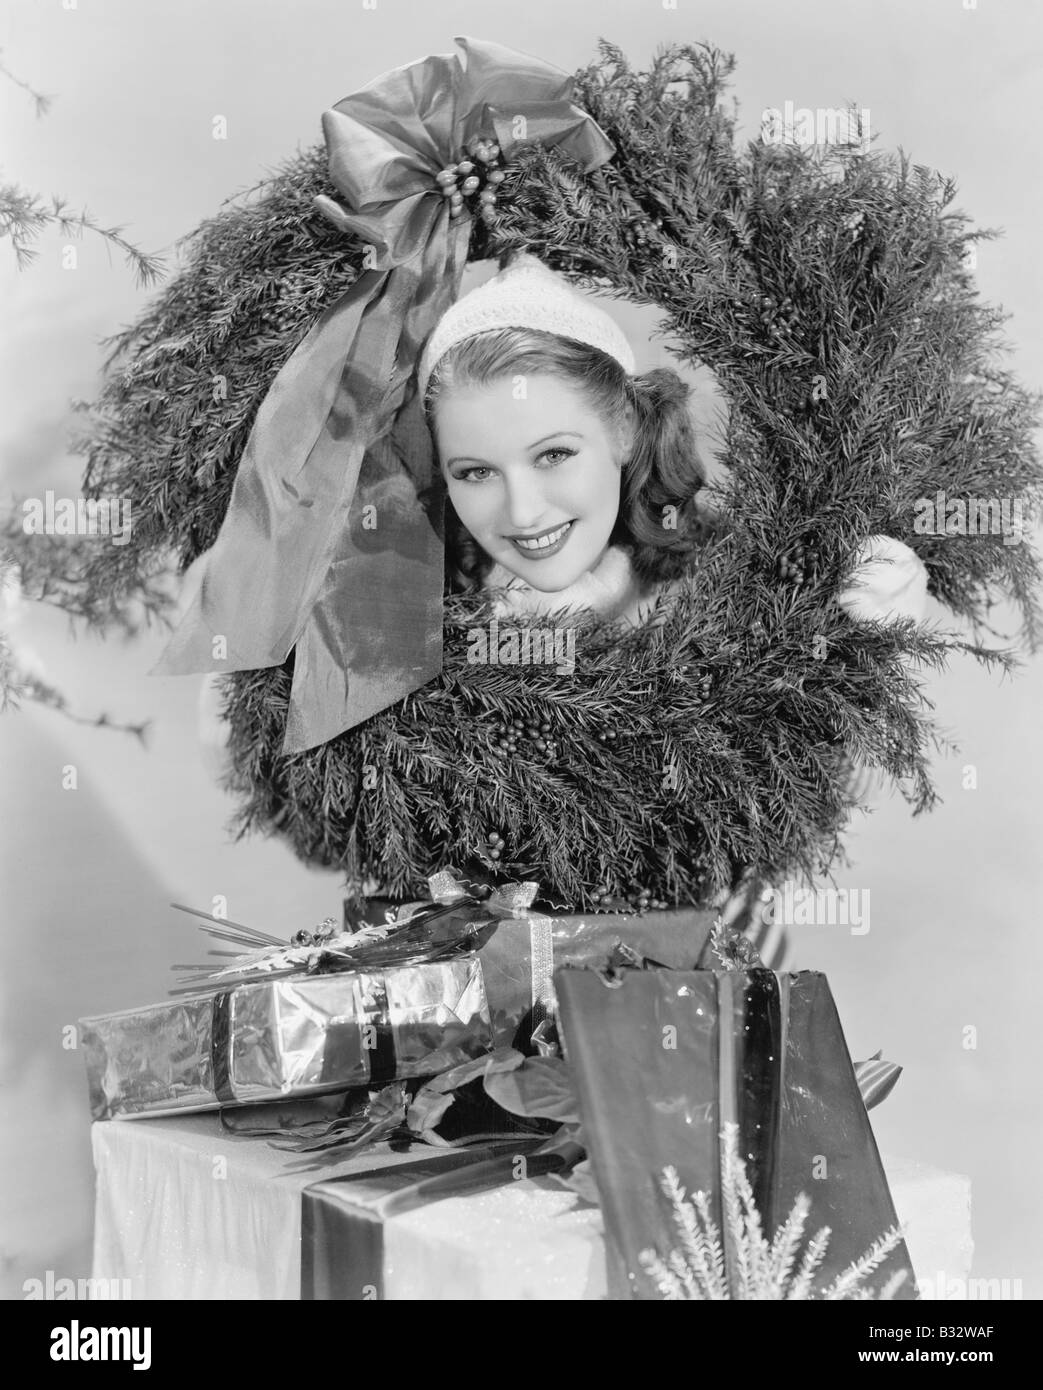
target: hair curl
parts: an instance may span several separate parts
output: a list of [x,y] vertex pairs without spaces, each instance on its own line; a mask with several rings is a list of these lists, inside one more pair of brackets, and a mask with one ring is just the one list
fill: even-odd
[[[541,330],[507,327],[478,333],[451,348],[438,362],[428,384],[424,402],[425,417],[434,439],[437,404],[449,391],[466,386],[484,386],[506,375],[525,372],[555,375],[577,389],[622,447],[628,439],[630,446],[623,462],[619,513],[608,542],[628,552],[636,575],[647,585],[678,578],[714,526],[698,506],[697,495],[707,482],[688,405],[690,388],[674,369],[660,367],[632,378],[613,357],[593,346]],[[447,496],[445,511],[446,577],[449,588],[479,587],[492,567],[492,559],[464,527]]]

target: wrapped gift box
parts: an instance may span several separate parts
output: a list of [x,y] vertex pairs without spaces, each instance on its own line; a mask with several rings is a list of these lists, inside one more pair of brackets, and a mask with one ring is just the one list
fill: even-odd
[[428,1074],[488,1052],[493,1040],[481,965],[473,954],[373,973],[353,971],[255,981],[119,1013],[81,1020],[81,1043],[87,1066],[92,1114],[97,1119],[163,1114],[319,1094]]
[[364,942],[356,952],[360,967],[307,975],[304,971],[205,990],[162,1003],[80,1021],[93,1118],[128,1118],[311,1095],[429,1075],[501,1045],[526,1044],[540,1016],[539,1001],[547,999],[555,964],[594,964],[606,958],[618,939],[668,965],[693,966],[703,949],[716,913],[709,910],[679,909],[637,914],[526,914],[500,919],[489,916],[481,903],[437,906],[388,937]]
[[[93,1278],[129,1281],[129,1297],[147,1299],[224,1300],[292,1300],[302,1297],[302,1195],[312,1186],[363,1175],[432,1157],[425,1147],[395,1153],[384,1144],[318,1170],[258,1139],[228,1135],[215,1115],[200,1114],[137,1123],[92,1125],[92,1141],[97,1175]],[[389,1300],[594,1300],[607,1298],[603,1216],[550,1175],[518,1177],[498,1186],[448,1195],[390,1214],[383,1229],[383,1296]],[[969,1178],[892,1157],[884,1165],[914,1265],[930,1280],[942,1269],[950,1280],[967,1279],[972,1255]]]
[[[723,1215],[721,1164],[723,1129],[731,1125],[764,1231],[772,1233],[784,1222],[800,1192],[810,1199],[807,1234],[828,1226],[832,1236],[815,1281],[825,1287],[898,1221],[827,979],[818,972],[628,969],[609,981],[593,971],[565,968],[555,973],[563,1040],[608,1230],[610,1284],[614,1297],[648,1299],[660,1296],[640,1257],[651,1248],[664,1256],[679,1245],[674,1216],[663,1196],[663,1175],[670,1166],[687,1192],[705,1191],[730,1264],[730,1233]],[[866,1282],[880,1291],[892,1275],[904,1276],[894,1297],[915,1298],[915,1278],[905,1243],[900,1240]]]
[[[562,965],[598,967],[608,959],[617,943],[622,942],[637,954],[670,968],[691,969],[706,955],[709,935],[719,914],[716,907],[697,907],[581,913],[521,907],[530,897],[515,891],[524,885],[513,884],[495,892],[490,900],[473,901],[473,908],[459,907],[454,915],[418,921],[416,932],[408,925],[406,934],[418,945],[426,938],[431,950],[443,949],[468,932],[482,962],[497,1043],[508,1045],[529,1025],[529,1014],[542,992],[549,989],[553,969]],[[376,896],[365,901],[366,919],[371,922],[414,905]],[[345,901],[345,929],[355,929],[360,920]],[[455,883],[449,875],[438,875],[431,880],[437,892]],[[512,914],[508,907],[513,901],[519,910]],[[494,906],[501,890],[506,896]]]
[[673,968],[693,968],[703,953],[717,913],[712,909],[680,908],[638,912],[539,914],[549,921],[547,960],[540,962],[540,931],[531,931],[523,921],[505,920],[486,927],[478,954],[481,959],[496,1040],[499,1045],[524,1045],[531,1032],[533,1000],[540,994],[544,972],[548,985],[554,968],[562,965],[595,967],[605,963],[617,942],[622,942],[637,954]]

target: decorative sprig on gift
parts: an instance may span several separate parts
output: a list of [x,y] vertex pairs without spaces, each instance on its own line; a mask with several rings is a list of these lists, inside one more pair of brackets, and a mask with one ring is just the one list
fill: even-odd
[[[331,916],[314,928],[298,930],[288,941],[239,923],[174,902],[171,906],[205,920],[199,930],[240,949],[208,951],[208,955],[229,958],[232,963],[216,968],[199,963],[175,964],[172,968],[189,973],[186,986],[170,991],[173,995],[190,993],[203,986],[228,981],[241,982],[304,970],[308,974],[419,963],[474,946],[480,928],[490,920],[480,905],[491,897],[491,889],[457,878],[448,869],[428,880],[432,900],[407,903],[385,913],[385,923],[358,922],[351,930],[339,930]],[[524,885],[508,885],[503,891]]]
[[766,968],[758,950],[753,942],[732,924],[726,922],[719,914],[708,938],[712,957],[723,969],[731,971],[743,971]]
[[664,1168],[661,1185],[672,1211],[680,1244],[666,1253],[646,1249],[639,1256],[641,1266],[654,1282],[662,1299],[670,1301],[717,1300],[890,1300],[906,1278],[905,1270],[893,1274],[878,1292],[866,1283],[901,1242],[901,1230],[893,1228],[882,1236],[824,1289],[813,1284],[829,1247],[830,1229],[824,1226],[801,1248],[811,1202],[802,1192],[769,1244],[744,1165],[738,1154],[738,1125],[726,1124],[721,1132],[722,1152],[721,1170],[725,1225],[723,1235],[713,1220],[706,1192],[699,1191],[689,1200],[674,1167]]

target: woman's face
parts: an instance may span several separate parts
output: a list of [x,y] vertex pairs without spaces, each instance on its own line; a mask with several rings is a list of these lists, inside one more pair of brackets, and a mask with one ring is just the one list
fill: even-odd
[[463,526],[493,559],[537,590],[553,593],[570,585],[598,563],[606,548],[619,511],[621,480],[617,443],[575,388],[552,375],[531,374],[524,377],[507,376],[480,387],[465,387],[445,393],[436,406],[435,430],[438,453],[452,503]]

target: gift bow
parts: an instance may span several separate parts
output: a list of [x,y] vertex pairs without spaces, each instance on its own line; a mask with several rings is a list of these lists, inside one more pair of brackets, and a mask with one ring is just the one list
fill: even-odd
[[458,295],[469,246],[471,215],[452,216],[436,177],[478,132],[494,136],[507,160],[521,144],[560,145],[586,173],[612,158],[614,147],[591,117],[570,102],[574,78],[547,63],[491,42],[457,37],[467,65],[455,54],[434,55],[382,75],[323,115],[331,181],[350,204],[348,211],[323,194],[314,203],[338,228],[369,243],[374,260],[343,297],[323,312],[280,371],[256,415],[217,540],[206,556],[201,586],[151,674],[249,670],[279,665],[296,652],[282,754],[298,753],[322,744],[419,688],[441,672],[444,564],[441,509],[445,502],[431,441],[416,393],[415,365],[429,332]]

